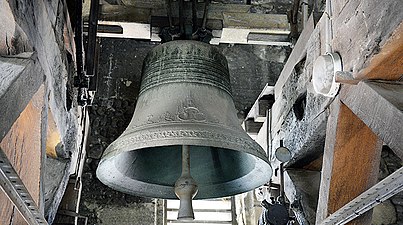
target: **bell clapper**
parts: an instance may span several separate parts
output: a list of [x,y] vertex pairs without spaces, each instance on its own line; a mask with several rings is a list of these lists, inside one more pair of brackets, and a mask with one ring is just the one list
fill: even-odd
[[191,177],[190,172],[190,153],[188,145],[182,145],[182,171],[181,175],[175,183],[175,187],[174,190],[176,195],[180,200],[180,205],[178,213],[178,220],[194,220],[194,214],[192,204],[192,200],[197,193],[198,187],[196,181]]

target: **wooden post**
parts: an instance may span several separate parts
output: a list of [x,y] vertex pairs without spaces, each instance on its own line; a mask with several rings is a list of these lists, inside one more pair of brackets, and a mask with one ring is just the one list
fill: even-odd
[[[41,118],[43,103],[45,96],[45,87],[42,85],[15,122],[12,127],[2,140],[0,140],[0,145],[12,165],[18,174],[38,207],[42,204],[40,201],[40,170],[43,150],[44,146],[41,146],[41,139],[42,135],[41,130]],[[11,220],[15,224],[27,224],[24,219],[13,205],[12,201],[9,201],[6,194],[0,189],[0,224],[9,224]]]
[[[334,212],[372,186],[377,182],[382,143],[378,137],[373,133],[371,129],[362,122],[347,106],[340,102],[337,97],[331,106],[331,113],[328,120],[324,153],[319,200],[316,218],[317,225],[329,215]],[[350,224],[371,224],[372,214],[373,213],[369,212],[349,223]]]

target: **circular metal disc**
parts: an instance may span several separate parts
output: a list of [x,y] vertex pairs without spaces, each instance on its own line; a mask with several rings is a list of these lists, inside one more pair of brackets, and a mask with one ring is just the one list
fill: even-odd
[[313,70],[312,80],[313,86],[316,92],[323,95],[327,97],[334,97],[337,93],[339,89],[340,84],[335,82],[335,75],[337,71],[342,71],[342,64],[340,56],[338,53],[329,53],[326,55],[322,55],[317,58],[314,63]]
[[285,147],[280,147],[276,149],[275,154],[276,158],[281,162],[288,162],[291,158],[292,157],[291,153],[289,149]]

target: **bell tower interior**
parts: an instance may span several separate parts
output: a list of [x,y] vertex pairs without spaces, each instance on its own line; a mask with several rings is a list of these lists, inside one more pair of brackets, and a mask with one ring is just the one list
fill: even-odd
[[48,224],[63,225],[99,224],[116,225],[134,224],[147,225],[225,225],[403,224],[403,1],[288,0],[0,0],[0,225]]

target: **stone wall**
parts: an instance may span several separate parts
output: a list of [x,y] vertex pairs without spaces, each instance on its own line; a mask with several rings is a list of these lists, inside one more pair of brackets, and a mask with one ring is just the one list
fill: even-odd
[[82,200],[80,207],[80,213],[88,217],[88,224],[102,224],[113,225],[132,224],[141,221],[145,225],[154,225],[154,217],[155,205],[153,200],[124,194],[107,187],[98,180],[95,173],[103,152],[109,144],[119,137],[128,125],[132,117],[140,86],[141,72],[144,57],[155,44],[148,42],[124,39],[101,38],[100,59],[98,71],[98,90],[95,96],[94,102],[89,112],[91,128],[88,141],[87,156],[82,179],[83,183]]

